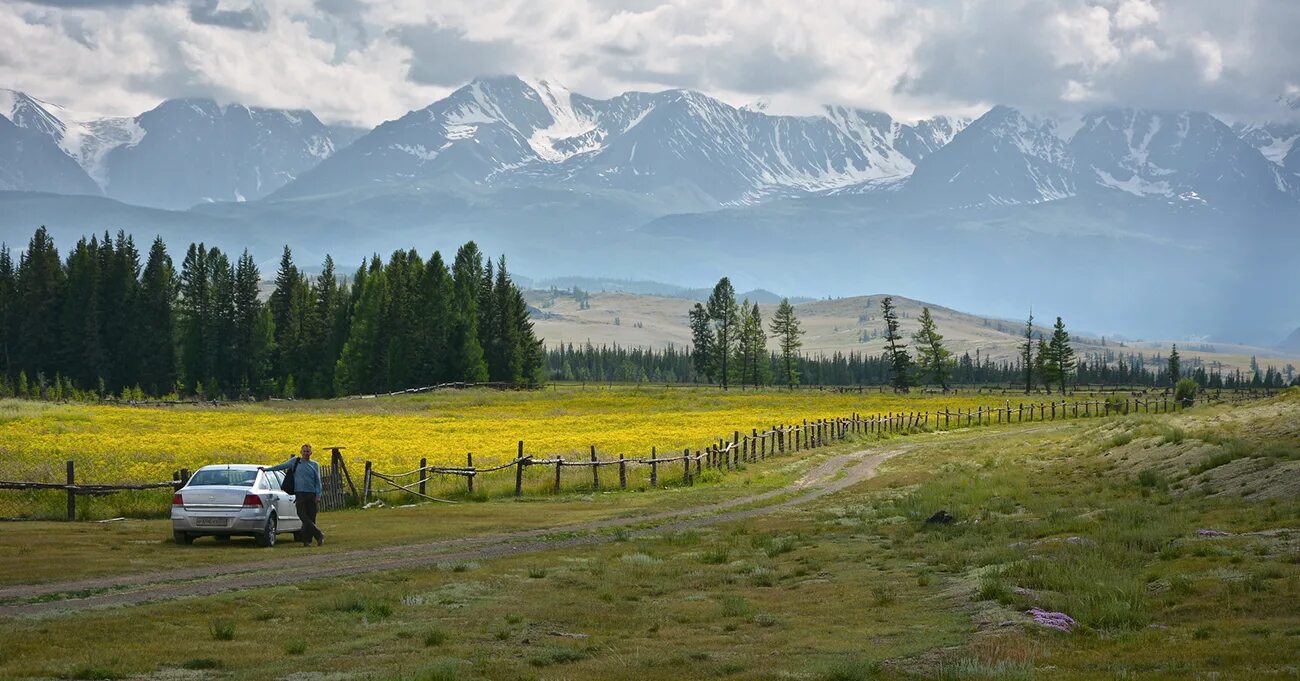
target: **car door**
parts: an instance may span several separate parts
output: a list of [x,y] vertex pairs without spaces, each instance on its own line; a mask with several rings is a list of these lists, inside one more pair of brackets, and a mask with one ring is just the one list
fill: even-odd
[[293,498],[282,490],[282,484],[285,473],[281,471],[277,471],[268,474],[267,483],[275,500],[275,506],[281,529],[295,531],[301,528],[301,524]]

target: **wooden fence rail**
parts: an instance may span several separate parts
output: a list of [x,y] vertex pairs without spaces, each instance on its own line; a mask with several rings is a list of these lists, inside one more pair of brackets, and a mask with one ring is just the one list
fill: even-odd
[[[681,484],[691,486],[704,470],[728,471],[775,456],[828,446],[852,436],[880,436],[929,430],[1146,413],[1168,413],[1189,407],[1165,395],[1145,397],[1114,396],[1104,399],[1076,401],[1066,400],[1013,404],[1008,400],[999,406],[885,413],[866,416],[856,412],[846,417],[819,418],[795,424],[780,424],[742,436],[739,430],[706,446],[684,449],[681,455],[661,456],[653,446],[648,457],[632,457],[620,452],[616,458],[599,458],[597,446],[591,445],[589,458],[566,459],[558,454],[545,459],[525,454],[525,441],[518,441],[515,459],[485,468],[474,467],[472,454],[467,454],[467,466],[429,466],[424,458],[416,469],[393,473],[379,472],[367,460],[362,505],[370,505],[372,497],[390,493],[406,493],[443,504],[457,502],[427,495],[427,484],[444,476],[461,476],[467,479],[466,491],[472,495],[477,476],[513,468],[515,480],[514,497],[523,496],[524,469],[534,466],[554,466],[552,491],[561,492],[564,468],[590,468],[592,490],[601,489],[600,467],[618,466],[620,490],[628,487],[628,466],[649,466],[649,487],[661,485],[660,467],[681,462]],[[1200,394],[1191,403],[1241,402],[1265,395],[1234,393]],[[377,488],[375,481],[387,483],[387,488]]]
[[[180,490],[190,481],[190,469],[182,468],[173,473],[172,480],[163,482],[131,483],[77,483],[76,461],[68,460],[65,464],[65,482],[41,482],[0,480],[0,491],[21,491],[64,490],[67,496],[66,520],[76,520],[76,499],[80,496],[104,496],[127,491],[141,491],[165,489]],[[325,447],[332,452],[329,465],[323,466],[321,472],[323,487],[320,497],[320,510],[334,510],[348,506],[349,499],[356,500],[359,496],[341,454],[342,446]]]

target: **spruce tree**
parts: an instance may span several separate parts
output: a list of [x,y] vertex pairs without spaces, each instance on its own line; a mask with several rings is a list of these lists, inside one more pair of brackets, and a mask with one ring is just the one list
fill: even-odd
[[451,275],[439,252],[435,251],[426,263],[421,282],[419,309],[421,313],[418,319],[420,345],[418,355],[420,359],[419,384],[430,385],[449,381],[450,371],[448,336],[452,319],[452,286]]
[[[20,257],[16,278],[16,302],[21,322],[16,329],[16,345],[17,365],[31,376],[42,374],[53,375],[59,370],[61,333],[59,307],[64,298],[63,294],[65,279],[58,252],[46,229],[42,225],[35,233],[29,243],[27,251]],[[31,391],[36,392],[40,387],[39,382]]]
[[1181,377],[1181,362],[1179,354],[1175,343],[1171,348],[1171,352],[1169,356],[1167,370],[1169,383],[1172,387],[1177,384]]
[[172,261],[161,238],[155,238],[142,277],[135,318],[138,320],[137,339],[140,360],[138,380],[144,391],[153,396],[161,396],[172,390],[176,382],[175,309],[177,304],[178,282]]
[[11,254],[7,244],[0,244],[0,378],[5,379],[7,385],[13,373],[13,348],[16,335],[17,309],[16,278]]
[[1045,364],[1048,371],[1057,383],[1062,394],[1066,394],[1070,380],[1076,366],[1075,353],[1071,346],[1070,337],[1064,326],[1062,319],[1058,316],[1055,323],[1051,340],[1048,345],[1048,356]]
[[1025,382],[1025,395],[1033,391],[1033,379],[1036,365],[1034,352],[1033,327],[1033,315],[1031,309],[1025,328],[1023,337],[1024,341],[1020,346],[1021,360],[1024,372]]
[[479,318],[478,303],[483,273],[482,257],[476,244],[471,241],[462,246],[458,251],[452,267],[453,317],[449,338],[449,354],[451,358],[451,375],[453,379],[473,383],[486,381],[488,376],[484,352],[480,342],[478,324]]
[[942,343],[943,337],[939,332],[928,307],[923,307],[922,313],[919,319],[920,329],[912,336],[917,348],[918,363],[920,370],[929,376],[933,382],[939,384],[945,393],[948,391],[948,379],[950,372],[950,359],[951,353]]
[[237,262],[234,275],[233,304],[232,372],[235,383],[234,391],[244,398],[257,394],[261,388],[262,378],[260,365],[263,358],[255,356],[255,345],[262,345],[262,339],[257,338],[257,333],[261,330],[261,303],[258,297],[260,274],[251,255],[246,249]]
[[780,364],[783,374],[781,378],[782,382],[792,388],[799,383],[800,378],[797,360],[798,351],[802,345],[801,337],[804,333],[796,316],[794,308],[790,303],[788,298],[783,298],[772,320],[771,331],[777,338],[781,353]]
[[1035,373],[1043,383],[1046,391],[1049,396],[1052,392],[1051,386],[1055,376],[1051,369],[1049,361],[1050,351],[1046,341],[1040,336],[1037,341],[1037,347],[1033,365]]
[[901,343],[902,338],[896,310],[893,304],[891,296],[885,296],[882,301],[882,317],[886,325],[886,358],[889,365],[891,386],[897,391],[906,392],[910,390],[911,381],[912,361],[905,344]]
[[389,294],[387,276],[376,256],[360,285],[361,290],[351,316],[350,330],[335,368],[335,392],[339,395],[347,395],[376,392],[382,389],[381,384],[386,378],[381,359],[385,317]]
[[702,304],[696,302],[688,314],[692,337],[692,363],[697,377],[702,377],[710,381],[713,376],[712,361],[715,338],[707,310]]
[[211,325],[211,281],[209,271],[209,260],[206,246],[200,243],[190,245],[182,264],[180,275],[180,298],[178,315],[180,346],[179,350],[181,372],[186,389],[201,394],[206,377],[205,357],[206,336]]
[[64,298],[60,305],[60,327],[61,337],[52,346],[61,349],[56,373],[66,375],[77,385],[88,388],[96,386],[104,374],[107,354],[101,335],[103,324],[100,313],[101,267],[100,245],[97,237],[92,236],[89,241],[82,237],[68,255],[64,271],[65,275]]
[[727,277],[722,277],[715,286],[707,302],[708,317],[712,323],[715,341],[713,345],[714,365],[717,370],[720,384],[723,389],[727,391],[734,367],[732,360],[736,355],[740,340],[739,311],[735,296],[735,291]]

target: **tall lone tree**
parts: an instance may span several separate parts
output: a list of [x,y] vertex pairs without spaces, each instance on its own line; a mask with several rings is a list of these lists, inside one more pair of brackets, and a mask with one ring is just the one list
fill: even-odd
[[1021,359],[1024,371],[1025,381],[1025,394],[1029,394],[1033,388],[1033,378],[1036,367],[1034,353],[1033,326],[1033,315],[1031,310],[1026,324],[1023,337],[1025,341],[1020,345]]
[[782,382],[792,388],[799,383],[800,378],[797,363],[797,354],[802,345],[801,337],[804,333],[796,316],[793,305],[784,297],[772,319],[771,326],[771,331],[777,338],[781,353]]
[[1048,358],[1046,364],[1049,372],[1060,388],[1061,393],[1065,395],[1068,390],[1069,380],[1075,369],[1076,364],[1075,353],[1071,345],[1070,337],[1064,326],[1062,319],[1058,316],[1054,325],[1052,337],[1048,345]]
[[736,354],[740,338],[739,309],[736,301],[734,288],[727,277],[722,277],[715,286],[707,302],[708,315],[713,325],[715,338],[714,348],[715,366],[718,370],[720,383],[723,389],[727,391],[734,366],[731,361]]
[[885,296],[882,301],[882,316],[886,325],[886,356],[889,366],[891,384],[896,391],[908,392],[911,384],[912,359],[906,349],[906,344],[900,343],[902,339],[896,309],[890,296]]
[[1171,350],[1168,360],[1168,378],[1171,386],[1176,385],[1181,377],[1181,363],[1180,356],[1177,350],[1176,344],[1173,344]]
[[940,385],[946,394],[948,387],[948,380],[951,370],[950,359],[951,353],[942,343],[943,337],[939,332],[928,307],[923,307],[922,313],[919,319],[920,328],[913,336],[917,352],[917,362],[921,371],[929,376],[933,382]]

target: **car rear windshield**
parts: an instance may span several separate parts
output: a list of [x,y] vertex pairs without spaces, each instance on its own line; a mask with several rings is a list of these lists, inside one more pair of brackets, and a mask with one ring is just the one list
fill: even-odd
[[233,486],[252,487],[256,478],[257,470],[238,470],[206,469],[197,471],[192,477],[188,484],[192,486],[222,485]]

